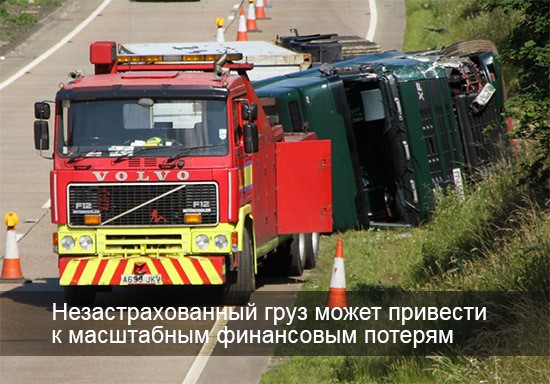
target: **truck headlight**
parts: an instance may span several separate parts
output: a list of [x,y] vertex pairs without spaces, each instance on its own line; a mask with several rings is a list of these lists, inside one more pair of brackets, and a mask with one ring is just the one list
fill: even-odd
[[214,239],[214,243],[217,248],[221,250],[226,248],[228,244],[228,240],[226,236],[222,235],[217,235]]
[[86,235],[79,237],[79,243],[81,248],[86,251],[90,250],[93,246],[93,241],[91,237]]
[[68,251],[73,249],[75,246],[75,240],[70,236],[64,236],[61,241],[61,246],[63,249]]
[[205,235],[198,235],[195,240],[198,247],[203,250],[207,249],[209,245],[209,238]]

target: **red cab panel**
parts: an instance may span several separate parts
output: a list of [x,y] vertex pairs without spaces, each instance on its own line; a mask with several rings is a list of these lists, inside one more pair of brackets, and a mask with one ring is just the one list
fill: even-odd
[[276,143],[277,210],[278,234],[325,232],[332,232],[332,195],[331,172],[331,144],[329,140],[304,140],[306,141],[283,142]]

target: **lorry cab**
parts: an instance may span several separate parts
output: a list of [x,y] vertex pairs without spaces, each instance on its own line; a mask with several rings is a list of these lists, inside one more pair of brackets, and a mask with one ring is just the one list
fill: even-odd
[[[54,238],[54,247],[59,256],[60,284],[66,287],[67,299],[72,304],[90,304],[98,287],[139,284],[162,285],[216,285],[230,303],[245,304],[255,288],[255,275],[260,264],[272,257],[286,273],[301,274],[310,256],[305,254],[309,233],[330,231],[332,226],[330,189],[313,197],[295,194],[296,189],[317,189],[330,182],[330,144],[311,134],[285,136],[282,126],[269,123],[246,73],[253,64],[233,64],[243,56],[224,47],[208,55],[178,50],[177,56],[170,45],[156,47],[165,54],[150,52],[151,47],[119,46],[114,42],[96,42],[91,45],[90,56],[95,75],[72,74],[73,79],[57,92],[54,110],[53,167],[51,174],[52,222],[58,225]],[[35,143],[38,150],[46,150],[49,142],[47,103],[36,104]],[[299,164],[300,169],[291,169],[290,164]],[[308,162],[301,159],[304,153],[308,154]],[[298,212],[303,220],[295,219]]]

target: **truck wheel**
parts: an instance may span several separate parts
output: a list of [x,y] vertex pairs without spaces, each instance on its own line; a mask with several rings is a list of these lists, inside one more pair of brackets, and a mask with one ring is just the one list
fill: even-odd
[[307,243],[311,243],[307,239],[307,234],[302,233],[298,234],[294,234],[290,244],[289,261],[288,275],[293,276],[302,276],[305,267],[306,259],[306,253]]
[[394,197],[395,205],[397,211],[402,220],[407,224],[416,225],[421,222],[421,216],[420,212],[419,212],[408,205],[404,196],[404,188],[398,188]]
[[89,286],[65,286],[64,291],[65,301],[69,307],[77,307],[92,306],[95,300],[95,296],[96,292],[95,287]]
[[252,242],[248,230],[245,230],[243,237],[243,250],[238,255],[239,264],[236,273],[236,278],[233,284],[226,284],[224,287],[224,301],[226,305],[244,305],[248,303],[250,298],[251,293],[255,290],[255,280],[254,257]]
[[305,266],[306,269],[311,269],[315,267],[317,262],[319,251],[319,245],[320,233],[310,233],[306,235],[306,243]]

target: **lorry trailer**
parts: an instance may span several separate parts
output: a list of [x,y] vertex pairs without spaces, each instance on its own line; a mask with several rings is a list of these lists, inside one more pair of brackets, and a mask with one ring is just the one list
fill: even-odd
[[445,52],[435,51],[410,54],[397,51],[383,52],[318,66],[309,70],[253,82],[271,120],[294,132],[315,132],[320,139],[331,139],[333,162],[333,213],[334,229],[356,228],[383,223],[415,225],[428,218],[432,210],[434,191],[451,186],[461,188],[463,177],[473,177],[482,169],[506,153],[505,129],[501,114],[504,102],[504,90],[497,52],[481,44],[469,43],[449,47]]

